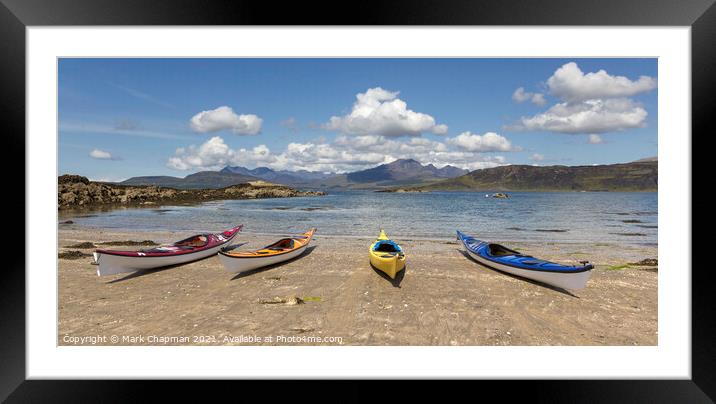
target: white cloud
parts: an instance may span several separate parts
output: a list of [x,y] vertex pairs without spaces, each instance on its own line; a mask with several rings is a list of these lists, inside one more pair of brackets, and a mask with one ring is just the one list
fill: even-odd
[[263,120],[258,116],[251,114],[246,114],[238,115],[229,106],[221,106],[213,110],[203,111],[193,116],[190,121],[190,127],[196,132],[204,133],[209,132],[215,132],[223,130],[229,130],[238,135],[255,135],[260,132]]
[[218,136],[214,136],[199,147],[193,145],[186,148],[177,148],[175,155],[168,160],[167,166],[171,168],[180,170],[197,169],[220,169],[227,165],[233,165],[237,162],[244,164],[256,166],[267,164],[274,162],[276,158],[265,145],[261,145],[257,146],[252,149],[243,149],[233,150],[226,144],[222,138]]
[[584,74],[575,62],[570,62],[557,69],[553,75],[546,82],[549,92],[565,101],[580,101],[603,98],[614,98],[627,97],[655,89],[657,85],[656,79],[648,76],[642,76],[633,81],[626,77],[609,75],[605,70]]
[[544,155],[538,153],[534,153],[529,159],[535,162],[543,161],[544,159]]
[[516,149],[507,138],[492,132],[488,132],[483,135],[474,134],[468,131],[462,133],[455,137],[447,139],[447,143],[468,151],[475,152],[491,152],[498,151],[505,152],[518,150]]
[[112,154],[109,152],[98,149],[93,149],[89,154],[89,156],[95,159],[108,160],[112,160],[113,158]]
[[407,140],[397,140],[381,136],[366,135],[362,136],[338,136],[334,143],[334,147],[347,149],[382,157],[384,163],[400,159],[412,158],[424,164],[432,164],[438,167],[449,165],[472,170],[480,168],[492,167],[504,164],[506,160],[503,156],[488,156],[478,152],[459,150],[450,150],[448,141],[442,142],[421,138],[411,138]]
[[604,143],[604,140],[597,134],[590,134],[588,138],[588,143],[591,144],[600,144]]
[[472,170],[494,167],[507,164],[505,156],[494,156],[482,155],[478,153],[454,151],[442,152],[431,153],[422,158],[418,157],[415,159],[424,164],[432,164],[438,167],[449,165],[465,169]]
[[399,159],[412,158],[424,164],[433,164],[438,167],[451,165],[472,170],[479,168],[492,167],[505,164],[506,160],[503,156],[485,155],[479,152],[467,150],[447,143],[423,138],[396,139],[385,136],[371,135],[350,136],[346,135],[339,135],[331,142],[311,142],[301,143],[295,142],[288,144],[284,150],[278,153],[271,152],[264,144],[250,149],[231,149],[221,137],[215,136],[199,146],[192,146],[177,149],[174,155],[167,162],[168,167],[180,170],[216,170],[228,165],[237,165],[249,167],[266,166],[274,169],[303,170],[329,172],[350,172],[368,168]]
[[284,164],[281,168],[293,170],[298,169],[305,169],[311,171],[350,171],[359,170],[365,167],[381,164],[389,161],[386,154],[373,152],[362,152],[346,148],[337,147],[336,145],[325,143],[321,144],[309,143],[292,143],[287,146],[286,152],[282,153],[281,160]]
[[542,93],[538,93],[526,92],[523,87],[519,87],[513,92],[512,99],[516,102],[521,103],[527,101],[529,101],[538,106],[544,106],[547,102]]
[[336,116],[331,117],[328,122],[321,126],[325,129],[339,131],[346,134],[363,135],[376,135],[393,137],[402,136],[418,136],[422,133],[429,132],[434,134],[443,135],[447,133],[448,127],[443,124],[437,124],[434,118],[427,114],[413,111],[407,108],[406,102],[396,97],[400,93],[385,90],[379,87],[369,89],[364,93],[357,94],[355,102],[350,113],[342,117]]
[[518,124],[506,127],[513,130],[546,131],[571,134],[589,133],[594,134],[617,131],[622,131],[627,129],[643,127],[647,116],[647,111],[640,105],[630,99],[620,98],[607,100],[596,99],[573,103],[569,102],[558,103],[544,112],[531,117],[522,117]]
[[531,102],[536,105],[538,106],[542,106],[546,105],[547,101],[544,97],[544,95],[540,93],[535,93],[533,94],[532,95]]
[[512,99],[517,102],[524,102],[530,99],[531,97],[530,93],[526,93],[523,87],[518,87],[514,92],[512,96]]
[[360,169],[365,166],[371,166],[388,161],[385,154],[379,153],[368,153],[344,148],[325,143],[290,143],[282,153],[274,154],[264,145],[257,146],[252,149],[243,149],[233,150],[217,135],[200,146],[193,146],[177,149],[174,156],[170,158],[167,163],[168,167],[179,170],[195,169],[200,170],[216,170],[228,165],[237,165],[251,167],[265,166],[276,169],[323,171],[341,171],[356,166]]
[[386,154],[411,156],[418,153],[439,152],[447,151],[448,149],[445,143],[422,138],[413,137],[408,140],[397,140],[390,138],[374,135],[350,136],[341,135],[336,138],[333,144],[337,147],[364,152],[382,153]]
[[167,165],[172,168],[183,170],[194,168],[214,168],[228,163],[232,152],[228,146],[224,142],[222,138],[217,136],[213,137],[197,148],[193,145],[186,148],[178,148],[175,153],[175,156],[169,159]]
[[[643,106],[628,97],[655,89],[657,85],[656,79],[648,76],[640,76],[636,81],[623,76],[612,76],[602,69],[596,72],[584,73],[575,62],[569,62],[558,68],[545,84],[549,92],[562,100],[543,112],[530,117],[523,117],[515,124],[504,126],[508,130],[545,131],[572,134],[590,134],[597,137],[601,133],[622,131],[645,126],[648,113]],[[541,94],[536,102],[533,93],[525,92],[521,86],[513,94],[513,99],[518,102],[523,102],[529,99],[536,103],[546,104],[546,100]],[[602,138],[590,138],[590,143],[600,143]]]

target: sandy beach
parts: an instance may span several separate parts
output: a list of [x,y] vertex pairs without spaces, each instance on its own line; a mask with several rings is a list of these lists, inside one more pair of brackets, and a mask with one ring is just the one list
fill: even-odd
[[[466,257],[456,240],[396,239],[408,253],[405,275],[392,282],[368,265],[367,249],[373,239],[322,236],[319,232],[303,257],[268,269],[236,275],[226,272],[216,256],[178,267],[98,278],[91,257],[58,260],[59,316],[58,345],[496,345],[658,345],[657,308],[658,268],[624,265],[658,257],[657,247],[647,245],[619,246],[607,244],[506,243],[526,253],[561,263],[589,259],[596,267],[586,288],[571,293],[487,269]],[[76,243],[130,240],[151,240],[161,243],[176,241],[188,234],[163,232],[123,232],[87,228],[74,225],[59,226],[59,253],[70,251],[92,252],[91,248],[66,248]],[[243,232],[236,241],[251,243],[247,247],[256,248],[274,241],[277,237]]]

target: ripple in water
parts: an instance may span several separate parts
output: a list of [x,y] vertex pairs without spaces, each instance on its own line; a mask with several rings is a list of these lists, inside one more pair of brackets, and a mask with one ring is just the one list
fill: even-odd
[[[78,212],[75,217],[68,216],[76,225],[127,230],[170,231],[218,231],[243,223],[245,233],[286,234],[303,232],[312,226],[318,227],[320,234],[326,235],[360,237],[375,237],[379,228],[384,228],[395,239],[454,239],[456,229],[484,240],[499,241],[593,242],[657,243],[657,193],[558,192],[542,193],[514,192],[507,201],[484,197],[484,193],[456,192],[404,193],[375,193],[371,191],[351,191],[347,192],[330,192],[327,196],[246,200],[230,200],[191,206],[161,206],[154,209],[172,211],[159,214],[145,208],[120,209],[109,212]],[[632,231],[637,225],[640,231]]]

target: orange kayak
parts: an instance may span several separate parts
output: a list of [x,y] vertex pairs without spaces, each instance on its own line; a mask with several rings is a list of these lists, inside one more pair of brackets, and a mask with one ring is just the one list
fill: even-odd
[[317,229],[313,228],[302,234],[281,239],[274,243],[260,249],[249,251],[240,251],[236,249],[241,245],[228,247],[219,251],[219,256],[223,265],[229,272],[236,273],[244,272],[271,265],[286,261],[299,256],[304,253],[314,234]]

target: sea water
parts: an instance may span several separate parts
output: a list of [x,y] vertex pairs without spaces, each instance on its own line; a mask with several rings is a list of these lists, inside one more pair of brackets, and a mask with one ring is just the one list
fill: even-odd
[[62,214],[62,220],[70,219],[81,226],[123,230],[154,231],[217,232],[242,223],[244,232],[283,235],[303,232],[312,227],[318,227],[318,234],[328,236],[374,237],[382,227],[392,237],[398,239],[452,239],[457,229],[479,238],[494,241],[598,242],[656,245],[658,232],[657,193],[585,192],[513,192],[508,199],[491,198],[483,192],[379,193],[371,191],[328,192],[326,196],[245,200],[214,201],[192,206],[154,206],[150,208],[122,208],[113,210]]

